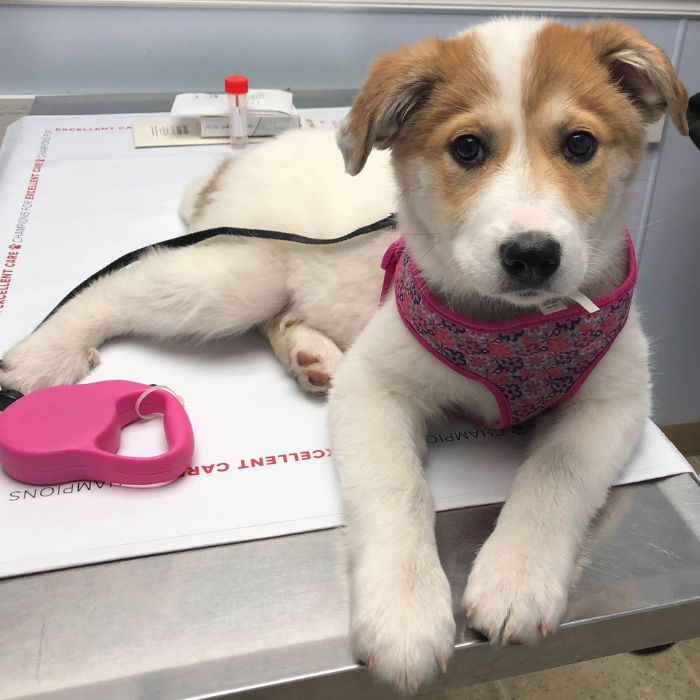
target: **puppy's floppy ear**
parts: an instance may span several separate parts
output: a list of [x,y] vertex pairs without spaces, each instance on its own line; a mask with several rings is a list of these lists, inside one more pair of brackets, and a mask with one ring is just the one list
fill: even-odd
[[338,130],[337,141],[344,158],[346,171],[352,175],[358,174],[362,169],[373,146],[383,149],[390,147],[405,122],[427,101],[439,78],[437,58],[442,41],[430,37],[415,45],[398,49],[382,54],[373,62],[368,75],[353,104],[351,111]]
[[587,29],[599,60],[608,71],[612,79],[641,112],[646,122],[651,123],[658,120],[666,110],[679,132],[684,135],[689,134],[686,113],[688,102],[687,91],[676,75],[671,63],[664,52],[635,29],[621,22],[612,21],[596,26],[589,25]]

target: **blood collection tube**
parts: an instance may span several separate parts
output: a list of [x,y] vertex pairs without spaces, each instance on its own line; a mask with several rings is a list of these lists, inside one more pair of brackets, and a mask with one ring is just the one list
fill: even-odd
[[243,148],[247,142],[247,111],[248,81],[247,77],[239,75],[234,75],[225,77],[224,85],[229,104],[230,143],[231,147],[237,149]]

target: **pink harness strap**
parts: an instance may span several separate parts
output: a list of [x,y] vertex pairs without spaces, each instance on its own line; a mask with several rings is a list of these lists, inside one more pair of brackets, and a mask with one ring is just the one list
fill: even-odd
[[637,270],[634,248],[629,232],[625,231],[628,254],[628,274],[623,283],[611,293],[594,300],[600,311],[589,313],[577,305],[549,315],[539,313],[513,321],[498,323],[481,322],[457,315],[434,298],[405,247],[403,237],[393,242],[384,255],[381,266],[385,271],[382,299],[394,282],[396,306],[404,324],[419,342],[439,360],[458,373],[481,383],[489,389],[498,403],[501,420],[492,427],[500,428],[524,422],[574,395],[597,364],[604,356],[626,323],[631,305]]

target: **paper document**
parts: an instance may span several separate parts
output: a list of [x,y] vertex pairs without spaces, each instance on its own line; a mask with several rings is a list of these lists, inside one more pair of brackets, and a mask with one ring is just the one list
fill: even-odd
[[[177,95],[171,109],[171,114],[193,116],[227,116],[229,112],[229,103],[227,94],[192,93]],[[291,92],[273,89],[252,89],[247,93],[248,97],[247,108],[248,112],[260,115],[296,114],[296,110],[293,104],[293,96]]]

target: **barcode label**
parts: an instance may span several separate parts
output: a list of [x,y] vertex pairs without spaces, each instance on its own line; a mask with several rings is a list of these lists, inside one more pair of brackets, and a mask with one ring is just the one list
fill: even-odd
[[189,135],[190,131],[188,126],[183,124],[153,124],[151,127],[151,135],[155,138]]
[[[229,144],[228,134],[214,135],[207,133],[207,137],[203,139],[199,117],[180,117],[168,118],[135,120],[132,125],[132,131],[135,148],[139,148],[202,145]],[[263,139],[257,138],[253,139],[249,138],[249,144]]]
[[309,117],[302,117],[300,125],[301,129],[313,129],[317,128],[324,129],[336,129],[340,126],[340,122],[333,120],[329,120],[317,119]]
[[229,139],[208,139],[204,142],[201,137],[199,119],[195,117],[177,117],[173,118],[152,120],[138,120],[133,123],[134,144],[136,148],[147,147],[159,147],[193,145],[204,143],[227,143]]

